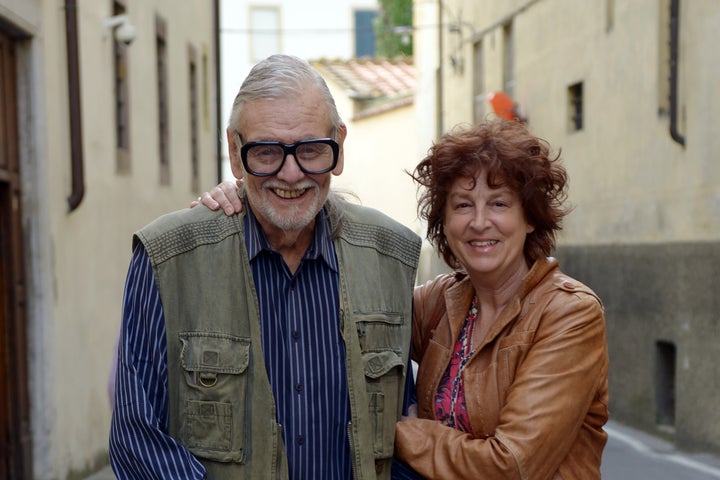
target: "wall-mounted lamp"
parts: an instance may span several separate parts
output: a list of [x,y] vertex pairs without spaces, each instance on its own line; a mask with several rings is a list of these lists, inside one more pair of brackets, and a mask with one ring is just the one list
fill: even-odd
[[461,53],[454,53],[449,56],[449,61],[454,73],[461,76],[464,72],[464,59]]
[[103,23],[105,27],[113,30],[115,40],[129,46],[136,37],[136,28],[131,24],[127,14],[121,14],[105,19]]
[[[455,47],[449,56],[449,61],[454,73],[457,75],[463,75],[464,71],[464,62],[465,64],[463,49],[464,44],[473,40],[475,36],[475,31],[474,27],[471,23],[462,21],[446,24],[447,32],[451,34],[456,38],[455,43],[456,43]],[[469,31],[469,36],[465,37],[463,35],[463,28],[467,28]]]

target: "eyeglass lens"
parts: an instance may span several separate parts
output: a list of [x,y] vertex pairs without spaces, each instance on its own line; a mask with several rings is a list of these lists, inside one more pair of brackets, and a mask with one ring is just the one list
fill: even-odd
[[249,168],[258,173],[272,173],[279,169],[286,156],[286,152],[292,154],[305,171],[310,172],[323,172],[332,167],[334,160],[334,153],[331,145],[326,143],[309,141],[309,142],[301,143],[289,148],[281,145],[254,145],[249,148],[246,153],[246,157]]

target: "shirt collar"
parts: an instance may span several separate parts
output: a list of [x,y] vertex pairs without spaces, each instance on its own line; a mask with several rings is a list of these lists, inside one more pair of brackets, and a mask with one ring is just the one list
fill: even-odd
[[[328,267],[337,272],[338,267],[331,235],[331,231],[328,218],[324,208],[316,215],[312,242],[303,256],[303,260],[312,260],[320,258],[325,262]],[[263,251],[277,253],[270,245],[264,232],[248,202],[243,202],[247,213],[244,218],[245,236],[246,245],[250,262],[252,261]]]

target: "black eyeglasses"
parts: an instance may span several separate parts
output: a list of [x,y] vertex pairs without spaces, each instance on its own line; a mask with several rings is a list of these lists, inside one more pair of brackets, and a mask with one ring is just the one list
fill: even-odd
[[339,150],[338,143],[329,138],[304,139],[292,144],[285,144],[273,141],[246,142],[241,148],[241,156],[245,170],[255,176],[272,176],[278,173],[282,168],[288,155],[293,155],[301,171],[307,174],[322,174],[333,170],[337,165]]

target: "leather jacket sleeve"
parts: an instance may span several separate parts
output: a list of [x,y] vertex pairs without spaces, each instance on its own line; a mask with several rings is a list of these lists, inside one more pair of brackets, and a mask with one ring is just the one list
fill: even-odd
[[[489,374],[496,376],[480,394],[479,409],[497,410],[497,423],[492,433],[486,438],[472,436],[428,419],[408,419],[397,424],[396,443],[397,456],[427,478],[477,478],[485,480],[568,478],[582,479],[599,478],[590,469],[582,468],[584,462],[598,465],[606,436],[601,429],[607,418],[607,376],[608,362],[603,307],[592,292],[565,282],[536,299],[535,311],[523,315],[539,315],[537,330],[523,342],[513,341],[512,336],[498,338],[497,356],[492,366],[485,371],[473,372],[473,378],[484,382]],[[429,332],[416,331],[414,348],[421,366]],[[436,309],[431,300],[425,304],[416,297],[417,330],[428,327],[422,308]],[[505,382],[503,375],[514,377]]]

